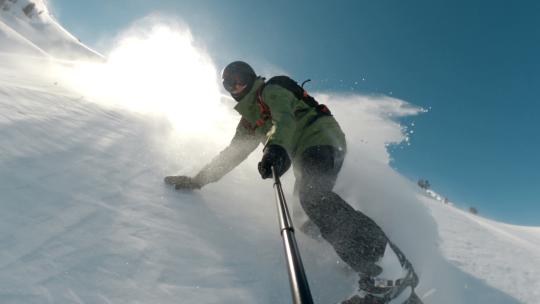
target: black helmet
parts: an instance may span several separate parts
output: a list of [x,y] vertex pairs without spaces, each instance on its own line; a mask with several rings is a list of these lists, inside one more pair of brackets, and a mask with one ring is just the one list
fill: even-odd
[[[222,82],[225,89],[229,92],[234,99],[238,101],[244,97],[251,89],[257,77],[257,76],[251,66],[245,62],[241,61],[234,61],[225,67],[222,73]],[[241,92],[237,94],[233,94],[231,91],[235,88],[237,84],[246,85],[246,88]]]

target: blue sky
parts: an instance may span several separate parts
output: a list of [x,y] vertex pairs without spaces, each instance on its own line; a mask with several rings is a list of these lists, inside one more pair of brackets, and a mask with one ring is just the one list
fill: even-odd
[[540,225],[540,123],[538,119],[540,111],[540,2],[534,1],[390,1],[262,1],[96,0],[92,1],[52,0],[53,13],[66,28],[88,45],[104,52],[109,40],[136,20],[155,12],[181,20],[189,25],[197,41],[203,44],[219,67],[235,59],[272,64],[283,68],[298,80],[313,78],[312,89],[390,95],[429,109],[428,113],[403,121],[408,125],[414,123],[411,145],[392,148],[393,167],[412,180],[427,178],[435,190],[464,207],[475,206],[486,216],[507,222],[528,225]]

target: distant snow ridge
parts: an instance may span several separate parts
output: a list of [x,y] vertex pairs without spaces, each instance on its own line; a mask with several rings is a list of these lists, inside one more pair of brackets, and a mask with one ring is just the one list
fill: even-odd
[[56,21],[51,16],[47,7],[47,3],[42,0],[0,0],[0,52],[50,56],[59,59],[102,59],[103,56],[84,45],[76,38],[67,31]]
[[40,20],[45,21],[45,18],[42,17],[44,13],[45,15],[49,14],[47,7],[43,1],[17,0],[0,0],[0,9],[5,12],[9,12],[11,14],[20,17],[26,16],[28,18],[35,21]]

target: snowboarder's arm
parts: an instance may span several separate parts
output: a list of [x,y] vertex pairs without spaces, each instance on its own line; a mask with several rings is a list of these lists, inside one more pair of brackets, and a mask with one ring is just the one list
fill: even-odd
[[249,124],[243,118],[239,123],[236,129],[236,132],[228,147],[227,147],[198,173],[193,179],[203,185],[217,181],[237,166],[253,152],[261,142],[261,138],[254,131],[249,128]]

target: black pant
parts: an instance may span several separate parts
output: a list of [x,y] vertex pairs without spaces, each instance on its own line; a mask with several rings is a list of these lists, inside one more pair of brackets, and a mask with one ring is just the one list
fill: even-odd
[[309,218],[319,229],[323,238],[329,242],[343,261],[356,271],[364,275],[376,276],[383,270],[374,263],[382,257],[389,239],[379,226],[371,219],[362,213],[354,209],[338,195],[332,191],[343,162],[345,153],[331,146],[316,146],[307,149],[300,158],[299,171],[295,187],[299,195],[301,206]]

